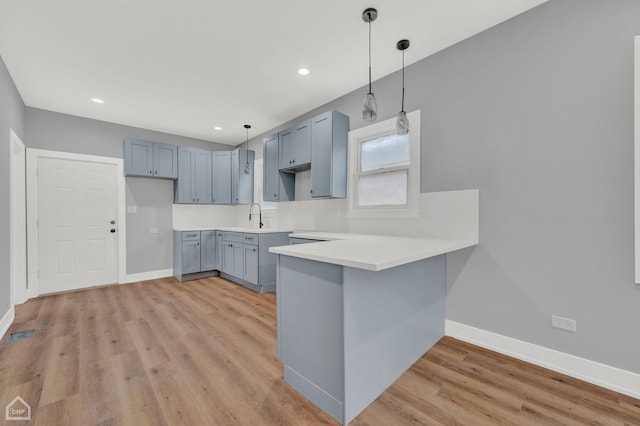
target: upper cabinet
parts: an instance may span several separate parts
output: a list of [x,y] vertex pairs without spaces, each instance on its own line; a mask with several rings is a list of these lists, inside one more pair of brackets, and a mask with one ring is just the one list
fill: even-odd
[[231,151],[214,151],[211,153],[212,157],[212,204],[231,204]]
[[295,191],[295,175],[290,173],[279,172],[279,134],[274,134],[263,139],[263,197],[264,201],[290,201],[294,199]]
[[177,146],[127,138],[123,142],[124,150],[125,176],[140,176],[161,178],[176,179],[178,176],[178,150]]
[[253,194],[254,188],[254,169],[255,151],[239,148],[231,152],[231,198],[232,204],[251,204],[254,200]]
[[347,175],[347,155],[349,120],[348,116],[334,110],[332,110],[315,117],[311,120],[311,197],[321,197],[342,198],[346,197]]
[[311,120],[307,120],[296,125],[291,128],[279,133],[279,169],[293,172],[308,169],[311,164]]
[[211,190],[212,181],[211,174],[211,152],[192,148],[186,148],[180,147],[178,153],[178,178],[174,186],[174,197],[176,203],[199,204],[210,204],[212,195]]

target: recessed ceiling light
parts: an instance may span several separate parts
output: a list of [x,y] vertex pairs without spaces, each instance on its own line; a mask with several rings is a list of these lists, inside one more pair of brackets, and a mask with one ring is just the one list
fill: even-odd
[[300,68],[298,71],[299,74],[303,76],[305,76],[309,74],[310,73],[309,69],[305,68]]
[[218,131],[222,130],[222,128],[218,126],[216,126],[215,125],[214,130]]
[[95,98],[91,98],[91,101],[98,104],[102,104],[105,102],[102,99],[94,97]]

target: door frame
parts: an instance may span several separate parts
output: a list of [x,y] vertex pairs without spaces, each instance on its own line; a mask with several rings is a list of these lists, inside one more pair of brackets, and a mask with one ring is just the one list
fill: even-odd
[[[24,144],[14,131],[10,129],[9,137],[10,143],[10,253],[10,307],[26,302],[28,289],[27,282],[27,253],[26,202],[26,148]],[[16,198],[23,201],[22,203],[15,203]],[[22,176],[15,175],[21,170]],[[21,163],[21,167],[16,167]],[[24,245],[20,246],[21,241]]]
[[118,283],[126,283],[126,234],[125,183],[123,163],[123,159],[45,150],[27,148],[26,153],[27,165],[27,221],[28,273],[28,297],[37,297],[39,293],[39,282],[38,273],[39,265],[38,254],[39,250],[38,241],[38,202],[37,167],[39,159],[49,158],[91,163],[111,164],[116,166],[117,190],[117,217],[118,222],[117,245],[118,254],[117,258],[118,276]]

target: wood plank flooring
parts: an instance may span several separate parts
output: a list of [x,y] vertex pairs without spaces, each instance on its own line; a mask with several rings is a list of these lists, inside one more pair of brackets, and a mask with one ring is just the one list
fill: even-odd
[[[6,335],[0,344],[0,409],[19,395],[32,406],[32,422],[6,422],[10,424],[60,425],[305,425],[338,424],[282,381],[282,363],[277,358],[275,294],[259,294],[218,277],[183,283],[170,278],[125,285],[104,287],[38,298],[17,307],[15,321],[8,333],[34,328],[37,332],[29,339],[6,344]],[[355,425],[410,425],[640,425],[640,401],[575,379],[452,339],[444,337],[350,424]]]

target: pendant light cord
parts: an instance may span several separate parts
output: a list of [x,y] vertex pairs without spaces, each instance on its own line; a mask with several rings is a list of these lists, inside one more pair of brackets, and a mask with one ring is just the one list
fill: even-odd
[[372,93],[372,81],[371,66],[371,12],[368,12],[369,35],[369,86],[369,93]]
[[405,88],[405,52],[403,49],[402,54],[402,106],[401,111],[404,111]]
[[249,131],[249,127],[246,127],[246,162],[247,166],[249,164],[248,157],[248,147]]

